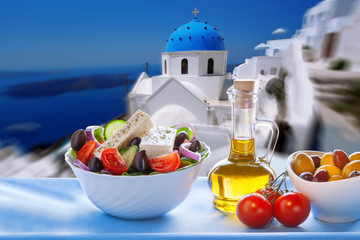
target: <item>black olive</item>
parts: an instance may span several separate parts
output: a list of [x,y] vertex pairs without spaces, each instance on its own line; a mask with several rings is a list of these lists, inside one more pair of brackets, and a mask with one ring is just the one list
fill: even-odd
[[194,143],[193,141],[189,147],[189,150],[193,152],[197,152],[198,151],[202,148],[200,143],[199,140],[195,140]]
[[104,167],[102,161],[97,157],[95,156],[90,159],[88,164],[90,171],[94,172],[98,172],[102,170]]
[[151,167],[150,167],[148,158],[145,150],[142,150],[136,153],[133,161],[132,164],[136,172],[148,173],[151,171]]
[[139,147],[141,142],[141,138],[140,137],[136,137],[132,139],[129,144],[129,147],[133,145],[135,145]]
[[82,129],[78,129],[80,130],[75,131],[72,136],[71,139],[71,146],[75,151],[79,151],[86,143],[86,138],[85,131]]
[[174,145],[174,149],[178,150],[180,145],[185,141],[185,139],[189,140],[189,137],[187,132],[183,131],[182,131],[176,135]]

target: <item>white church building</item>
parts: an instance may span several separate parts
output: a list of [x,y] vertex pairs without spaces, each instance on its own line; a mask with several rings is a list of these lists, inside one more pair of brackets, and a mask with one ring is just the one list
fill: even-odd
[[197,129],[199,138],[206,142],[212,149],[212,156],[215,158],[217,148],[226,146],[223,158],[227,155],[230,142],[230,116],[231,110],[226,91],[233,83],[232,75],[226,71],[228,53],[224,46],[224,39],[218,34],[218,29],[200,21],[195,17],[192,21],[183,25],[175,30],[168,39],[165,51],[161,53],[162,69],[162,75],[150,77],[144,72],[140,76],[129,95],[129,111],[132,115],[136,110],[140,109],[150,114],[155,124],[168,126],[180,123],[193,123]]

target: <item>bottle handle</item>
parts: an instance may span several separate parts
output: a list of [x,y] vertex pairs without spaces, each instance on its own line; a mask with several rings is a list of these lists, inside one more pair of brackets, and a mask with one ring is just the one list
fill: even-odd
[[268,127],[270,128],[270,132],[271,132],[269,144],[268,144],[266,152],[262,158],[270,165],[270,164],[275,148],[279,135],[279,129],[277,125],[274,121],[266,119],[258,118],[256,118],[256,128],[261,126]]

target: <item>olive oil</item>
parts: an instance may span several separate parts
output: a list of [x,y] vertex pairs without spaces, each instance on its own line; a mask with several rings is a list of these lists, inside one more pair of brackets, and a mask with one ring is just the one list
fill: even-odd
[[232,138],[231,143],[231,148],[229,158],[232,161],[243,161],[241,162],[248,161],[254,161],[256,157],[255,154],[255,140],[252,138],[248,138],[236,139]]
[[236,207],[237,203],[242,196],[246,194],[251,193],[263,187],[274,178],[274,174],[271,168],[257,160],[256,162],[255,151],[255,146],[254,139],[232,139],[231,144],[231,148],[229,158],[221,161],[214,167],[209,176],[209,183],[214,196],[214,204],[217,209],[226,212],[236,212]]
[[[228,93],[229,99],[232,104],[232,137],[229,158],[218,162],[209,173],[209,185],[214,195],[214,205],[218,210],[226,212],[236,212],[236,207],[239,200],[243,195],[254,192],[259,189],[263,188],[266,184],[275,178],[275,173],[270,167],[270,162],[278,136],[278,129],[276,124],[272,121],[264,119],[258,119],[256,116],[256,106],[257,100],[255,86],[255,81],[249,80],[235,80],[233,88],[229,88]],[[270,128],[271,136],[265,155],[260,157],[256,155],[255,131],[258,126],[265,126]]]

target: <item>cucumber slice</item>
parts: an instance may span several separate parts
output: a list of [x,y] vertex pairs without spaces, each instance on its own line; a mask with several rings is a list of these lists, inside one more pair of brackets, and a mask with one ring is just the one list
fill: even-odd
[[106,125],[104,132],[104,136],[105,140],[109,139],[125,122],[124,120],[114,120],[110,122]]
[[183,167],[188,166],[193,164],[193,163],[187,160],[181,160],[181,164]]
[[197,163],[199,162],[194,159],[186,157],[181,157],[181,161],[186,161],[191,163],[192,164]]
[[77,154],[75,150],[73,148],[71,151],[71,156],[75,158],[73,159],[77,159]]
[[104,128],[101,126],[94,131],[94,136],[96,140],[100,143],[104,140]]
[[129,149],[122,154],[123,159],[129,169],[133,161],[135,156],[139,149],[136,145],[132,145],[132,146],[128,148]]
[[121,156],[123,156],[123,155],[129,148],[130,147],[126,147],[122,148],[118,150]]

